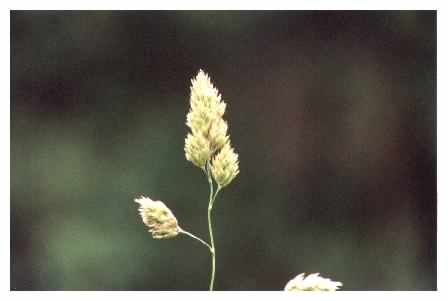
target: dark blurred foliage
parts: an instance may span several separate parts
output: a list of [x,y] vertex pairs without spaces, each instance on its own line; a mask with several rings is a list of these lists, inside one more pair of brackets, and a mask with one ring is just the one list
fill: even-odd
[[164,241],[152,240],[137,214],[134,198],[143,194],[163,201],[172,209],[183,227],[207,239],[207,183],[200,170],[184,159],[185,118],[188,108],[190,78],[201,68],[207,71],[229,105],[226,114],[234,147],[240,155],[240,175],[218,198],[214,211],[218,258],[216,289],[221,290],[279,290],[299,272],[318,272],[344,283],[344,290],[436,290],[436,15],[435,11],[413,12],[269,12],[265,11],[249,12],[128,12],[12,11],[11,16],[12,91],[11,116],[11,290],[206,290],[209,281],[210,259],[205,247],[185,237]]

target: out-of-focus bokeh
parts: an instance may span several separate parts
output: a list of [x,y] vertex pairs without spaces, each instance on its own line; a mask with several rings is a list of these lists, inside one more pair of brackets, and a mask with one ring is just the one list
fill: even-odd
[[134,198],[143,195],[164,201],[176,215],[182,227],[206,239],[208,184],[200,170],[184,159],[185,118],[189,107],[189,81],[201,68],[208,72],[229,106],[225,116],[229,123],[232,142],[240,157],[240,176],[220,195],[214,206],[215,239],[218,248],[216,290],[282,290],[287,281],[302,272],[316,272],[344,283],[344,290],[436,290],[436,12],[412,12],[279,12],[194,12],[126,12],[12,11],[11,16],[12,93],[11,106],[11,290],[207,290],[211,263],[207,248],[185,237],[162,241],[153,240],[138,216]]

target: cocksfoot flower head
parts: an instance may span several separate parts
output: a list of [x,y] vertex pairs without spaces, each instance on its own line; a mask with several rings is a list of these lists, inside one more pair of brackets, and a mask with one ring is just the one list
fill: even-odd
[[227,133],[228,127],[227,123],[223,118],[226,107],[226,103],[222,99],[218,91],[213,85],[208,75],[204,71],[200,70],[196,77],[191,82],[190,109],[187,115],[186,125],[190,128],[191,132],[187,137],[185,143],[185,151],[186,159],[201,168],[205,169],[206,162],[210,160],[216,152],[218,152],[229,140]]
[[336,291],[343,284],[340,282],[335,282],[330,279],[319,276],[319,273],[315,273],[307,276],[303,273],[297,276],[288,282],[285,287],[285,291]]
[[227,186],[239,173],[239,167],[238,156],[228,142],[224,146],[219,152],[213,159],[211,167],[211,170],[213,177],[218,184],[220,188]]
[[145,197],[142,197],[135,199],[136,203],[140,204],[140,208],[138,209],[144,223],[149,227],[149,231],[154,239],[165,239],[174,237],[178,235],[180,231],[177,220],[171,211],[163,202],[159,201],[154,201],[149,198]]

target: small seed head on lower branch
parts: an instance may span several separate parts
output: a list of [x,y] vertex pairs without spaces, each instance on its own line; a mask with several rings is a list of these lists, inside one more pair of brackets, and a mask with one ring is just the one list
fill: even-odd
[[180,231],[177,220],[174,215],[171,211],[163,202],[159,201],[154,201],[147,197],[142,197],[135,199],[136,203],[140,204],[139,213],[142,218],[143,223],[147,225],[151,234],[154,239],[166,239],[174,237],[178,235]]

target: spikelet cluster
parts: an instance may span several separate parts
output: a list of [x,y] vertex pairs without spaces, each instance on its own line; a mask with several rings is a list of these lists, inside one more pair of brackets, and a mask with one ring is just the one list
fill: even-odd
[[239,172],[238,163],[238,155],[234,151],[230,145],[226,143],[219,153],[213,158],[211,167],[211,171],[215,181],[219,184],[221,188],[227,186],[236,176]]
[[285,287],[285,291],[336,291],[343,284],[340,282],[335,282],[330,279],[322,277],[317,273],[311,274],[307,276],[303,273],[297,276],[288,282]]
[[187,119],[186,123],[191,131],[187,136],[185,140],[185,151],[186,159],[195,165],[205,170],[208,161],[210,165],[210,169],[215,180],[221,188],[228,185],[236,176],[239,172],[238,161],[238,156],[234,151],[230,144],[230,139],[227,133],[228,129],[227,123],[223,118],[226,107],[226,103],[222,99],[218,91],[213,85],[208,75],[201,70],[191,82],[190,109],[187,115]]
[[134,200],[136,203],[140,204],[139,212],[144,224],[148,225],[149,231],[154,239],[164,239],[171,238],[177,236],[180,231],[177,220],[171,211],[163,202],[159,201],[154,201],[149,198],[145,197],[141,197]]

